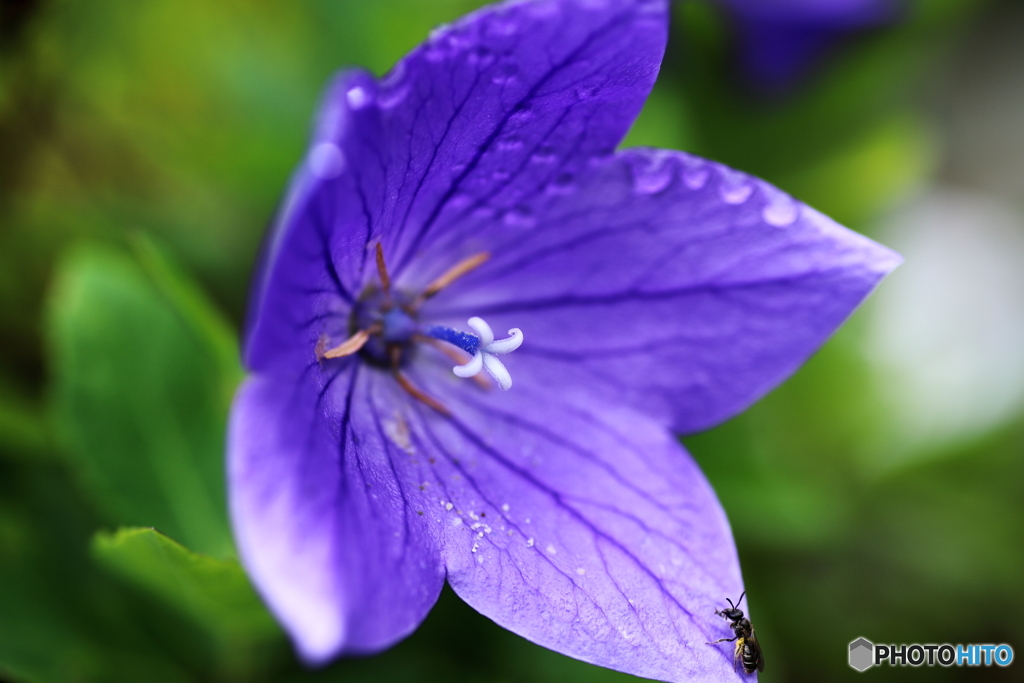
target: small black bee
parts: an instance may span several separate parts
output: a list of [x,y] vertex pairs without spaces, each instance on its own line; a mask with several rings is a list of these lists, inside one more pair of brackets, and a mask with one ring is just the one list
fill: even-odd
[[734,664],[738,670],[741,663],[744,673],[749,674],[756,670],[760,672],[764,670],[764,657],[751,623],[737,607],[745,595],[745,590],[734,605],[731,600],[727,598],[731,608],[720,610],[715,610],[715,614],[723,617],[731,622],[730,626],[735,634],[734,638],[724,638],[706,644],[712,645],[722,642],[736,642],[734,660]]

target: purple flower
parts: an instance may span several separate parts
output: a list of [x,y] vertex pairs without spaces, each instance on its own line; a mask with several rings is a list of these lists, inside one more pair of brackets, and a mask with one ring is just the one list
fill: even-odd
[[[255,584],[308,663],[386,648],[415,630],[435,601],[445,579],[475,609],[532,641],[592,663],[654,678],[720,680],[734,677],[731,647],[705,643],[731,634],[715,611],[744,590],[729,524],[710,486],[672,433],[702,430],[736,414],[792,372],[842,322],[899,258],[757,179],[683,153],[648,149],[614,152],[654,83],[668,33],[665,1],[540,0],[491,6],[437,32],[379,81],[359,70],[339,75],[325,97],[309,153],[293,181],[257,278],[244,353],[250,374],[235,400],[229,439],[230,503],[239,553]],[[494,341],[490,328],[509,331],[509,339]]]
[[763,89],[775,89],[785,87],[804,74],[807,68],[841,38],[854,32],[879,26],[892,21],[901,13],[902,0],[721,0],[734,17],[741,42],[740,60],[752,83]]

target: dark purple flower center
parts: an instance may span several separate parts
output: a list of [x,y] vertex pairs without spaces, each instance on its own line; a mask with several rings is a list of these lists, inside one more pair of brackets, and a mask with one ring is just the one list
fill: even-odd
[[[356,353],[371,366],[391,369],[401,386],[418,399],[446,414],[444,407],[412,386],[401,370],[412,361],[418,343],[430,343],[459,364],[453,368],[453,373],[462,378],[475,377],[485,368],[504,390],[511,387],[511,378],[496,354],[508,354],[522,343],[522,332],[518,329],[509,330],[510,338],[496,341],[489,325],[475,316],[467,322],[476,335],[437,325],[420,325],[417,311],[422,303],[459,277],[485,262],[487,254],[478,254],[458,263],[431,283],[419,294],[393,290],[381,247],[377,246],[377,266],[380,283],[368,286],[354,306],[349,322],[350,337],[339,345],[325,350],[325,337],[317,346],[318,359],[342,358]],[[455,351],[452,346],[470,355],[468,362]]]
[[413,304],[416,298],[401,292],[386,293],[376,286],[371,286],[360,298],[353,309],[350,321],[350,330],[353,334],[360,330],[373,331],[359,352],[362,358],[373,366],[388,368],[396,366],[403,367],[410,361],[415,347],[415,338],[421,331]]

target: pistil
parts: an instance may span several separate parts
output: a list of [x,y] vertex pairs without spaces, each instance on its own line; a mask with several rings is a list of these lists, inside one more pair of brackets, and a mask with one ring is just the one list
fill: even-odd
[[450,413],[445,406],[412,384],[402,371],[414,342],[426,342],[442,351],[456,362],[463,360],[455,349],[460,349],[471,356],[469,361],[453,367],[453,373],[460,378],[473,378],[484,387],[487,383],[479,373],[485,369],[503,390],[508,390],[512,383],[511,376],[497,355],[510,353],[521,345],[524,336],[519,328],[510,329],[508,338],[496,341],[490,326],[479,317],[469,318],[468,325],[476,335],[440,326],[421,326],[418,322],[418,309],[427,300],[461,277],[477,268],[489,259],[489,253],[483,252],[464,259],[435,279],[415,298],[402,292],[394,292],[381,244],[375,247],[375,259],[380,285],[379,290],[371,286],[361,297],[352,315],[352,326],[355,330],[349,338],[326,351],[326,337],[320,339],[315,350],[318,360],[343,358],[360,352],[372,364],[389,368],[400,386],[413,397],[447,417]]

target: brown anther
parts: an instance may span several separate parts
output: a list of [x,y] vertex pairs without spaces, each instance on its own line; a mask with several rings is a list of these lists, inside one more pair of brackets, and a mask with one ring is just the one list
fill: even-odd
[[330,359],[351,355],[359,351],[366,343],[369,339],[371,334],[371,330],[359,330],[344,342],[333,348],[320,353],[321,349],[319,343],[317,349],[319,357]]
[[391,283],[385,262],[382,246],[379,241],[376,245],[376,264],[383,291],[385,295],[386,301],[390,306],[391,296]]
[[[458,365],[464,365],[472,358],[469,354],[440,340],[420,335],[413,337],[418,342],[428,344],[442,353]],[[491,390],[494,386],[484,373],[478,373],[471,378],[479,387],[485,390]]]
[[401,349],[398,345],[389,347],[389,354],[391,359],[392,371],[399,385],[414,398],[418,400],[446,417],[450,417],[451,413],[445,406],[413,385],[399,370],[399,365]]
[[435,399],[426,394],[416,387],[400,372],[396,370],[394,374],[397,381],[402,388],[413,397],[435,410],[445,417],[450,417],[451,414],[449,410]]
[[460,277],[474,270],[487,261],[490,257],[489,252],[480,252],[461,261],[454,265],[433,281],[425,288],[417,300],[417,304],[433,296],[449,285]]

